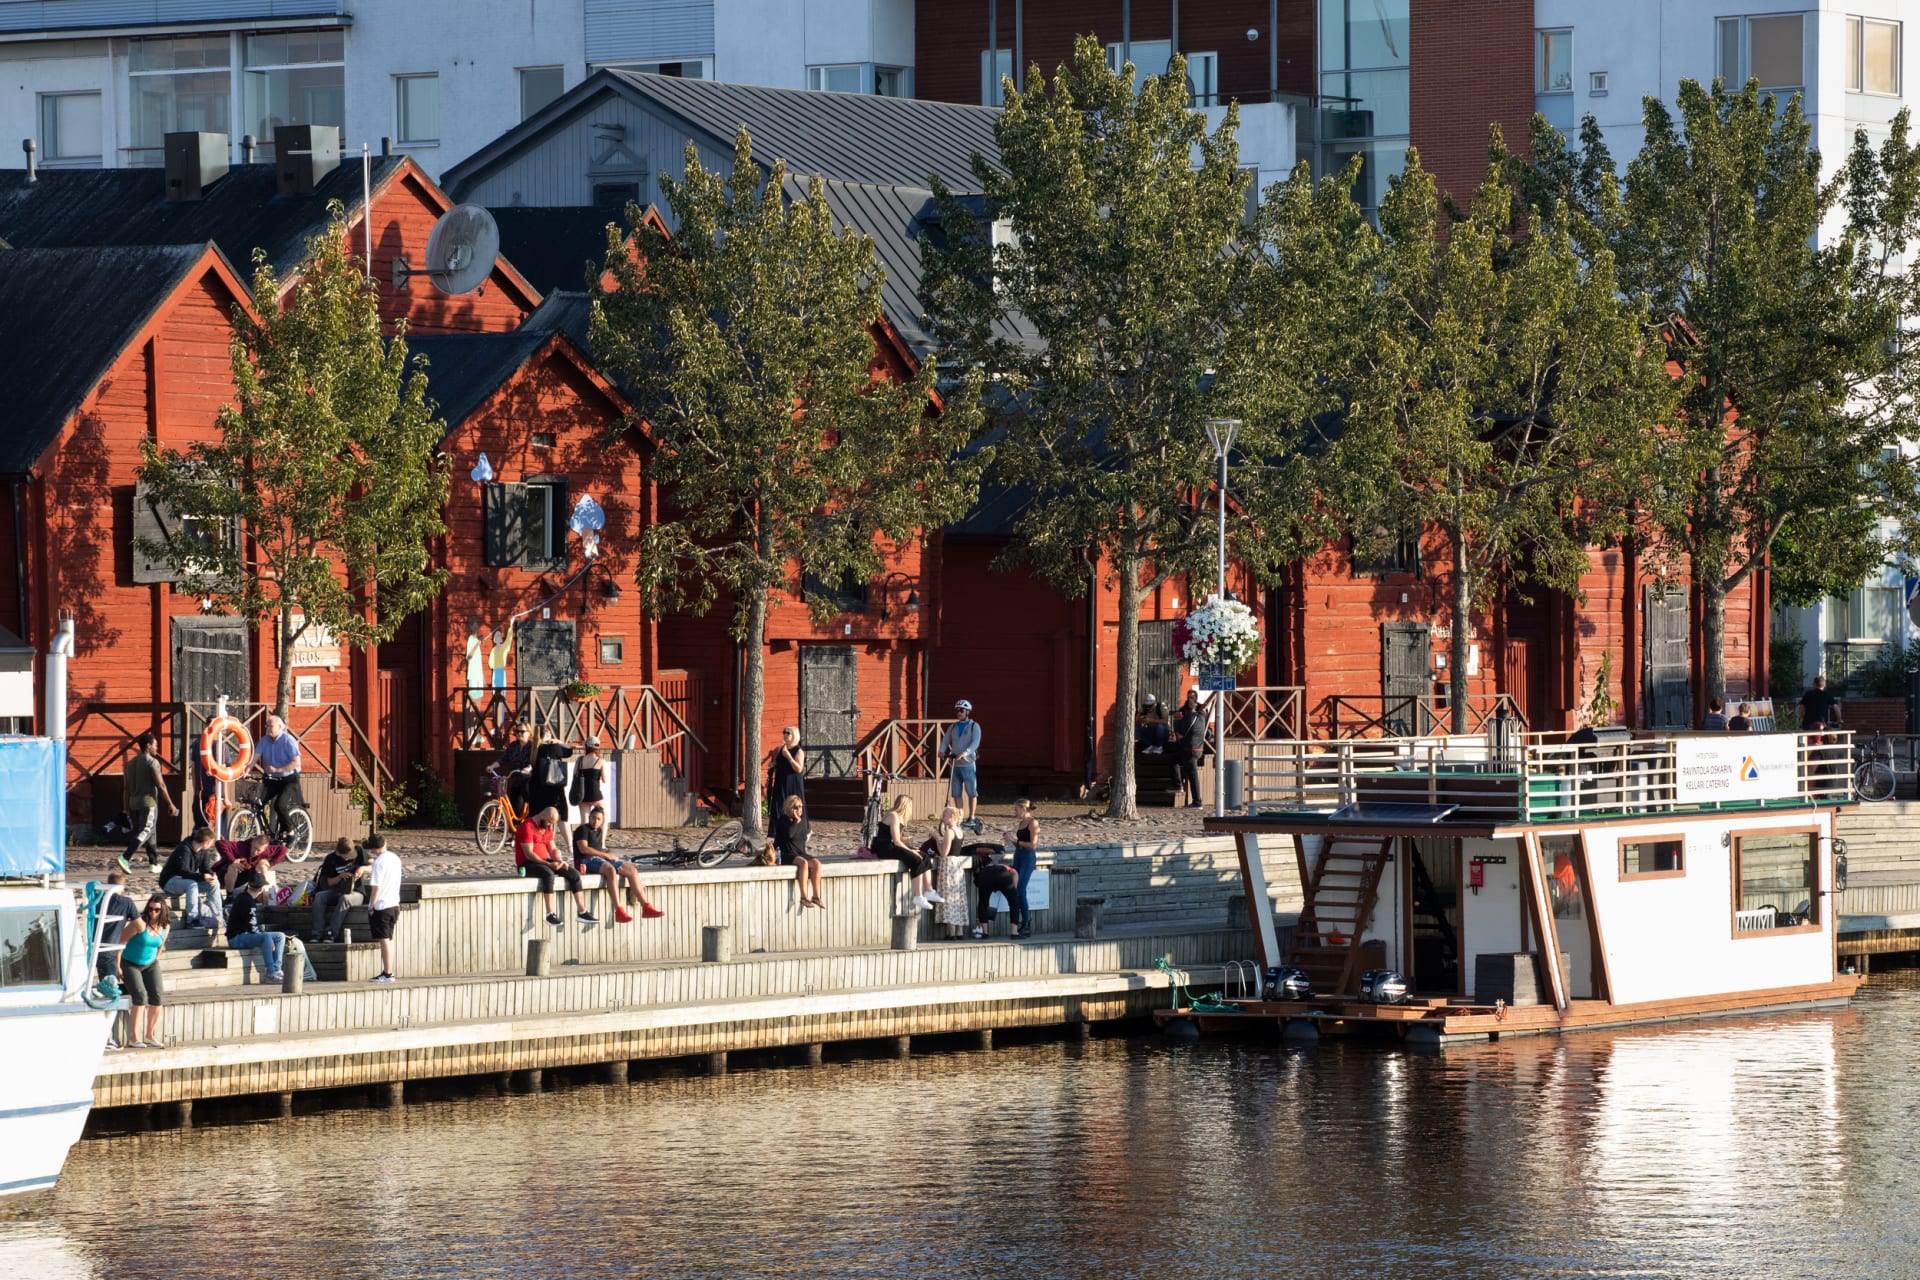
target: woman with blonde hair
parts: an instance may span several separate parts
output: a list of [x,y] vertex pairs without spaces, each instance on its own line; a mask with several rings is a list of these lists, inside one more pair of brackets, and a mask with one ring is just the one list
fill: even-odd
[[960,810],[950,802],[943,808],[939,825],[931,842],[936,856],[938,907],[935,918],[948,939],[960,939],[969,923],[966,896],[966,874],[969,866],[962,849],[963,833]]
[[810,852],[810,823],[804,818],[805,802],[800,795],[789,795],[783,807],[783,820],[775,825],[774,841],[783,863],[794,865],[801,905],[824,908],[821,892],[822,861]]
[[890,858],[901,862],[907,875],[913,895],[913,905],[920,910],[929,911],[943,898],[931,885],[932,862],[907,845],[902,828],[912,818],[912,799],[904,794],[896,798],[891,809],[883,815],[880,827],[874,838],[872,851],[877,858]]

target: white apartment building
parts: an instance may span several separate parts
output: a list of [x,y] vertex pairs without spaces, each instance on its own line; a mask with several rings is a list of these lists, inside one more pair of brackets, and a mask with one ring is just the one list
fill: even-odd
[[[1623,167],[1640,146],[1642,98],[1657,95],[1672,105],[1680,79],[1743,83],[1750,75],[1778,94],[1799,93],[1828,175],[1843,161],[1859,128],[1877,142],[1885,138],[1894,115],[1909,104],[1904,20],[1920,16],[1920,0],[1717,0],[1535,0],[1536,109],[1569,136],[1589,114],[1600,125],[1617,163]],[[1895,564],[1851,592],[1809,608],[1778,609],[1773,629],[1802,637],[1804,682],[1823,671],[1837,678],[1875,659],[1890,645],[1915,643],[1917,632],[1906,607],[1917,583]]]

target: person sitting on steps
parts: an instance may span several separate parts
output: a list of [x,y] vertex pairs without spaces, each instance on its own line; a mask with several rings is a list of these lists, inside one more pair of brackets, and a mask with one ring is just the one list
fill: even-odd
[[556,876],[566,881],[573,898],[577,919],[583,923],[597,923],[597,918],[590,913],[584,897],[580,875],[569,862],[562,860],[553,848],[554,831],[558,820],[557,810],[550,806],[537,811],[520,825],[515,838],[515,860],[522,873],[538,878],[543,903],[546,908],[546,922],[552,926],[559,926],[563,919],[555,909],[553,887]]
[[364,850],[356,851],[347,837],[341,837],[323,861],[314,881],[314,890],[310,904],[311,922],[309,940],[316,943],[337,941],[341,936],[348,909],[366,905],[365,887],[370,857]]
[[287,935],[282,932],[263,929],[259,914],[267,889],[267,878],[260,870],[246,872],[229,899],[227,924],[228,946],[235,949],[258,948],[267,981],[277,983],[283,980]]

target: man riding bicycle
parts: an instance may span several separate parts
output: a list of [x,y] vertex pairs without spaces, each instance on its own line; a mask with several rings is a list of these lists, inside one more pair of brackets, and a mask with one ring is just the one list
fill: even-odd
[[265,718],[263,735],[256,747],[255,763],[263,781],[263,803],[275,834],[286,831],[289,811],[305,807],[300,785],[302,749],[298,739],[288,731],[282,717],[270,713]]

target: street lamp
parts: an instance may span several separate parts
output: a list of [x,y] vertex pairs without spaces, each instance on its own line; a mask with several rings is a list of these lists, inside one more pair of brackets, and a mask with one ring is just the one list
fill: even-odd
[[[1226,502],[1229,453],[1241,423],[1239,419],[1218,418],[1205,420],[1204,428],[1217,457],[1217,601],[1224,602],[1227,598]],[[1212,689],[1215,741],[1215,801],[1216,817],[1224,817],[1226,808],[1225,755],[1225,687]],[[1216,684],[1225,684],[1225,680],[1216,679]]]

